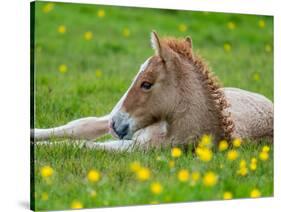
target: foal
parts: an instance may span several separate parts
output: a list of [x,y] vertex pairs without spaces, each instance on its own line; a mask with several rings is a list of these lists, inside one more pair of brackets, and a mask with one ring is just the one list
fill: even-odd
[[109,150],[130,150],[136,147],[144,148],[184,144],[197,141],[204,134],[210,134],[217,141],[224,139],[230,140],[235,138],[259,139],[265,137],[273,139],[273,103],[265,97],[259,94],[235,88],[220,88],[215,78],[203,61],[193,51],[191,38],[181,39],[168,38],[160,39],[156,33],[152,31],[151,38],[152,46],[155,51],[155,55],[147,59],[140,69],[129,89],[119,101],[110,114],[100,118],[90,117],[77,120],[60,127],[48,129],[35,129],[32,134],[36,140],[43,140],[52,137],[58,137],[78,139],[94,139],[109,132],[119,139],[106,142],[86,142],[86,146],[92,148],[99,148]]

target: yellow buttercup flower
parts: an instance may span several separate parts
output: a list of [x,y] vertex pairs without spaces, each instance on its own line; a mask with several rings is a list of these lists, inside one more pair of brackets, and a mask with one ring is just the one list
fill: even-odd
[[48,166],[43,166],[40,171],[41,171],[41,176],[45,178],[51,177],[53,175],[54,171],[52,167]]
[[257,198],[261,196],[261,192],[257,189],[253,189],[250,194],[250,197],[253,198]]
[[228,142],[225,140],[223,140],[219,142],[219,148],[218,146],[219,150],[220,151],[225,151],[228,147]]
[[246,167],[246,165],[247,165],[245,160],[243,158],[240,162],[239,166],[241,167],[239,168]]
[[250,166],[250,170],[255,171],[257,168],[257,159],[256,158],[252,158],[251,161]]
[[97,13],[97,15],[100,19],[101,18],[105,17],[105,11],[103,9],[99,9]]
[[260,152],[259,155],[260,160],[264,161],[268,160],[269,156],[270,155],[266,152]]
[[180,32],[186,32],[188,28],[186,24],[179,24],[178,28]]
[[256,158],[252,158],[251,161],[251,163],[257,163],[257,159]]
[[242,142],[241,139],[237,138],[235,139],[234,139],[232,143],[233,143],[233,146],[237,148],[240,147]]
[[44,192],[43,192],[41,196],[41,198],[43,201],[47,201],[49,198],[49,197],[48,193]]
[[58,68],[59,72],[64,73],[66,73],[68,69],[67,65],[65,64],[61,64],[61,66],[60,64]]
[[99,69],[98,68],[95,72],[96,77],[99,78],[102,76],[102,71]]
[[124,28],[122,32],[123,36],[125,37],[129,37],[131,34],[130,30],[128,28]]
[[238,175],[245,176],[248,174],[248,170],[247,167],[240,167],[240,168],[237,173]]
[[79,209],[83,208],[83,204],[79,201],[76,200],[72,202],[70,207],[73,209]]
[[100,180],[101,176],[100,172],[96,170],[90,170],[88,173],[87,177],[90,182],[98,182]]
[[265,21],[264,20],[260,20],[258,21],[258,25],[260,28],[264,28],[266,25]]
[[44,13],[48,13],[52,11],[54,8],[55,4],[53,3],[48,3],[43,6],[43,11]]
[[189,174],[188,170],[184,169],[183,169],[179,171],[178,174],[178,180],[182,182],[187,182],[189,178]]
[[200,160],[205,161],[203,162],[207,162],[211,160],[213,155],[212,151],[210,149],[206,148],[203,148],[199,147],[197,148],[196,149],[196,153]]
[[231,44],[227,43],[225,43],[223,47],[224,47],[225,52],[229,52],[233,49],[232,48]]
[[227,155],[227,159],[232,161],[237,159],[239,155],[237,151],[235,150],[231,150],[229,151],[228,151]]
[[135,161],[131,163],[130,166],[131,171],[136,172],[140,170],[141,169],[141,165],[140,162],[136,161]]
[[149,179],[150,177],[150,170],[148,168],[142,167],[137,171],[136,176],[139,181],[145,181]]
[[162,193],[163,189],[162,185],[158,182],[154,182],[150,185],[150,189],[152,193],[157,195],[161,193]]
[[211,187],[217,184],[218,178],[218,177],[215,173],[210,171],[211,172],[208,172],[204,175],[203,180],[203,184],[206,186]]
[[66,27],[64,25],[60,25],[57,30],[59,32],[57,33],[64,34],[66,31]]
[[269,152],[270,151],[270,147],[268,146],[263,146],[262,151],[263,152]]
[[209,135],[203,135],[200,142],[199,143],[199,147],[204,147],[208,148],[212,146],[212,137]]
[[176,147],[175,147],[171,149],[171,153],[172,157],[177,158],[181,156],[182,154],[182,152],[180,148]]
[[90,31],[88,31],[84,33],[84,39],[88,41],[93,39],[93,33]]
[[228,29],[232,30],[236,28],[236,26],[235,22],[231,21],[230,22],[229,21],[227,25]]
[[232,193],[227,191],[228,192],[224,192],[223,197],[224,200],[229,200],[233,198],[233,197]]
[[250,169],[253,171],[255,171],[257,168],[257,164],[255,163],[251,163],[250,165]]

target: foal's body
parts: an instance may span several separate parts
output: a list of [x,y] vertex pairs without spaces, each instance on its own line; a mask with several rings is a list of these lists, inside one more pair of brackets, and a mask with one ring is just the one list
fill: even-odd
[[244,138],[248,139],[273,138],[273,103],[262,95],[236,88],[220,88],[213,78],[212,74],[200,58],[193,54],[191,39],[181,40],[172,39],[160,40],[157,35],[152,33],[152,43],[157,55],[148,59],[142,66],[130,88],[120,100],[110,114],[100,118],[90,117],[77,120],[60,127],[48,129],[35,129],[34,134],[35,140],[45,140],[51,137],[59,137],[92,140],[108,132],[121,139],[104,142],[87,142],[86,146],[90,148],[100,148],[110,150],[130,150],[136,147],[144,148],[184,144],[196,141],[204,134],[211,134],[216,142],[222,139]]

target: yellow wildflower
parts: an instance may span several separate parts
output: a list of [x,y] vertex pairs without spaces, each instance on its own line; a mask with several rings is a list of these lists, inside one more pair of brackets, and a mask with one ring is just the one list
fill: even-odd
[[163,190],[163,189],[162,185],[158,182],[154,182],[150,185],[150,189],[152,193],[157,195],[161,193]]
[[196,154],[198,155],[199,159],[205,162],[207,162],[211,160],[213,155],[212,151],[210,149],[206,148],[203,148],[199,147],[197,148],[196,149]]
[[90,182],[98,182],[100,180],[101,176],[99,172],[100,171],[94,170],[90,170],[88,173],[87,177]]
[[58,68],[59,72],[63,73],[67,72],[68,68],[66,64],[61,64],[61,66],[60,64]]
[[223,197],[224,200],[228,200],[233,198],[233,197],[232,193],[227,191],[228,192],[224,192]]
[[93,33],[90,31],[88,31],[84,33],[84,39],[88,41],[93,39]]
[[251,163],[257,163],[257,159],[256,158],[252,158],[251,161]]
[[105,11],[103,9],[99,9],[97,13],[97,15],[99,18],[103,18],[105,15]]
[[240,164],[240,168],[245,167],[247,166],[245,165],[247,165],[245,160],[243,159],[241,160],[239,166]]
[[43,11],[44,13],[48,13],[52,11],[54,7],[55,4],[53,3],[48,3],[43,6]]
[[259,155],[260,160],[264,161],[267,160],[268,160],[269,156],[270,155],[266,152],[260,152]]
[[150,170],[148,168],[142,167],[137,171],[136,176],[139,181],[145,181],[149,179],[150,177]]
[[253,171],[255,171],[257,168],[257,164],[255,163],[251,163],[250,165],[250,169]]
[[199,144],[200,147],[204,147],[208,148],[212,146],[212,137],[209,135],[203,135]]
[[235,150],[231,150],[229,151],[228,151],[227,155],[227,159],[232,161],[237,159],[239,155],[237,151]]
[[48,193],[44,192],[43,192],[41,196],[41,198],[43,201],[47,201],[49,198]]
[[260,28],[264,28],[266,25],[265,21],[264,20],[260,20],[258,21],[258,25]]
[[122,32],[123,36],[125,37],[129,37],[131,34],[130,30],[128,28],[124,28]]
[[233,146],[237,148],[241,146],[241,139],[237,138],[233,140]]
[[48,166],[43,166],[40,171],[41,171],[41,176],[45,178],[51,177],[52,176],[54,171],[53,171],[52,167]]
[[168,163],[168,164],[170,168],[174,168],[175,166],[175,161],[174,160],[170,160]]
[[236,28],[236,26],[235,22],[231,21],[230,22],[229,21],[227,25],[228,29],[232,30]]
[[66,27],[64,25],[60,25],[57,30],[59,32],[57,33],[64,34],[66,31]]
[[269,152],[270,151],[270,147],[268,146],[263,146],[262,151],[263,152]]
[[224,151],[228,148],[228,144],[226,140],[223,140],[219,142],[219,151]]
[[73,209],[79,209],[83,208],[83,204],[80,202],[76,200],[72,202],[70,207]]
[[245,176],[247,175],[248,171],[247,167],[240,167],[240,168],[237,173],[238,175]]
[[179,171],[178,174],[178,180],[182,182],[187,182],[189,178],[189,174],[188,170],[184,169],[183,169]]
[[204,175],[203,180],[203,184],[206,186],[210,187],[215,185],[216,183],[217,185],[218,177],[215,173],[210,171],[211,172],[208,172]]
[[141,169],[141,165],[140,162],[136,161],[135,161],[131,163],[130,166],[131,171],[136,172],[140,170]]
[[99,69],[98,68],[95,72],[96,77],[99,78],[102,76],[102,71]]
[[180,32],[186,32],[188,28],[186,24],[179,24],[178,28]]
[[177,158],[181,156],[182,152],[180,148],[176,147],[174,147],[173,149],[172,147],[171,153],[172,157]]
[[257,198],[261,196],[261,192],[257,189],[253,189],[250,194],[250,197],[253,198]]
[[232,47],[229,43],[225,43],[224,46],[225,53],[226,52],[230,52],[232,48]]

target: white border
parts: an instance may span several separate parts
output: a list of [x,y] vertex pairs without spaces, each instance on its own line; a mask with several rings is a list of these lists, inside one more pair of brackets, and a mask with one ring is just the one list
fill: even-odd
[[[0,79],[1,93],[1,128],[1,154],[0,188],[1,194],[0,198],[1,206],[1,211],[22,211],[28,209],[27,203],[29,202],[29,4],[30,0],[7,0],[1,3],[1,9],[0,13],[1,17],[1,37],[0,41],[1,47],[1,67],[0,71],[1,75]],[[280,29],[281,25],[281,8],[278,4],[278,0],[92,0],[80,0],[71,1],[67,0],[63,1],[57,0],[61,2],[94,3],[110,5],[138,6],[142,7],[165,8],[194,10],[228,12],[252,14],[275,15],[274,21],[275,31],[275,65],[274,63],[275,74],[275,112],[275,197],[255,200],[250,199],[246,200],[218,201],[175,204],[152,206],[125,207],[105,209],[85,210],[86,211],[141,211],[145,210],[150,211],[159,210],[198,211],[215,210],[219,212],[243,210],[262,211],[280,211],[280,207],[278,203],[281,199],[280,168],[281,132],[277,130],[281,126],[280,111],[280,102],[281,98],[280,93],[280,86],[281,78],[280,71],[281,45],[280,41],[281,35]]]

